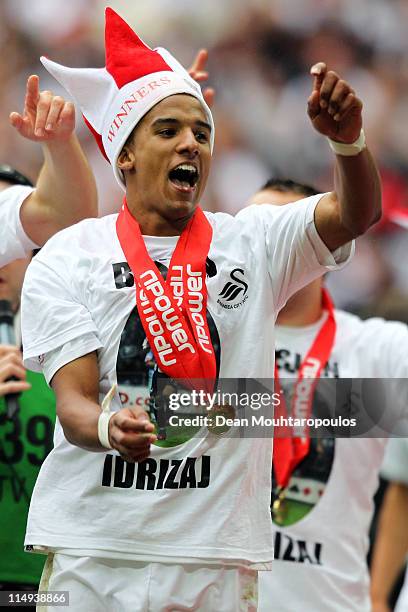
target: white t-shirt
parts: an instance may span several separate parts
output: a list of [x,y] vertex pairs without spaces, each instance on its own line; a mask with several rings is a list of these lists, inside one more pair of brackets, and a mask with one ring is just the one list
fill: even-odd
[[[284,527],[273,524],[275,552],[275,559],[272,572],[261,572],[259,608],[260,612],[296,612],[300,609],[305,612],[370,612],[369,579],[366,562],[368,546],[368,533],[373,511],[373,497],[378,485],[378,477],[386,442],[385,438],[368,438],[311,439],[311,453],[294,472],[289,483],[287,498],[291,500],[293,523]],[[335,316],[337,326],[334,346],[327,367],[323,370],[322,378],[406,378],[408,373],[408,327],[401,323],[374,318],[364,321],[351,314],[336,309]],[[305,357],[324,320],[325,314],[320,321],[307,327],[276,326],[276,358],[282,384],[297,374],[299,363]],[[358,401],[359,381],[354,382],[350,395],[351,401]],[[324,382],[322,391],[315,399],[315,406],[324,400]]]
[[[381,471],[381,475],[388,480],[404,484],[408,486],[408,438],[392,438],[388,443]],[[395,612],[408,612],[408,580],[406,572],[403,586],[399,595],[397,603],[395,608]]]
[[[249,565],[268,564],[272,558],[271,523],[269,517],[271,440],[219,437],[207,431],[206,435],[189,437],[180,444],[166,448],[153,446],[149,460],[140,464],[125,464],[115,451],[94,454],[68,443],[57,421],[54,448],[41,468],[31,503],[25,544],[75,551],[79,549],[109,556],[131,556],[136,559],[224,562]],[[27,368],[44,371],[47,381],[66,363],[97,349],[100,372],[100,401],[118,378],[122,401],[144,402],[151,369],[151,358],[135,306],[135,286],[115,231],[116,214],[99,219],[85,220],[52,238],[28,268],[23,289],[22,308],[24,357]],[[320,195],[286,207],[256,206],[246,209],[235,218],[225,214],[206,214],[214,230],[207,261],[208,317],[221,378],[269,378],[273,370],[274,324],[277,311],[291,293],[337,263],[319,237],[312,218]],[[144,237],[151,258],[168,265],[177,238]],[[350,244],[336,252],[337,261],[345,261],[350,256]],[[121,408],[119,394],[114,398],[113,409]]]
[[6,189],[0,193],[0,266],[4,266],[16,259],[22,258],[29,254],[33,249],[39,248],[26,234],[22,226],[20,215],[20,210],[21,206],[28,196],[32,193],[34,189],[28,186],[15,185]]

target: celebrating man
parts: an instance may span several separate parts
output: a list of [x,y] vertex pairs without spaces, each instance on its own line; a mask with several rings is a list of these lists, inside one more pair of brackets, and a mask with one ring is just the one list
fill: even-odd
[[[269,513],[271,441],[218,436],[209,430],[193,436],[184,431],[171,439],[157,440],[147,414],[138,406],[145,401],[139,390],[149,382],[152,358],[155,363],[152,389],[160,378],[184,379],[190,387],[212,391],[217,378],[269,378],[273,369],[274,323],[277,312],[293,291],[349,258],[352,238],[367,229],[380,215],[380,190],[377,171],[363,139],[360,101],[348,85],[321,63],[313,67],[314,84],[308,111],[315,129],[329,137],[337,156],[335,192],[284,208],[252,207],[233,218],[223,214],[204,214],[198,206],[209,173],[214,136],[213,119],[197,85],[165,49],[149,49],[119,16],[108,8],[106,30],[106,69],[69,69],[44,59],[44,64],[79,101],[86,120],[127,196],[120,214],[80,224],[51,241],[28,270],[23,300],[25,360],[33,367],[42,369],[56,394],[58,418],[56,444],[39,477],[30,512],[26,540],[29,549],[52,553],[45,568],[43,589],[70,590],[70,605],[99,610],[185,609],[230,611],[256,609],[256,570],[269,568],[273,553]],[[122,407],[120,400],[133,402],[134,406]],[[113,392],[118,381],[120,395]]]

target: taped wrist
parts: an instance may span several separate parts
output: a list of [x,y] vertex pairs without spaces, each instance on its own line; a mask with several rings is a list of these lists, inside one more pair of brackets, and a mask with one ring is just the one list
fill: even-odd
[[108,449],[112,449],[113,448],[109,440],[109,423],[111,418],[115,413],[110,410],[110,406],[114,395],[115,395],[117,387],[116,384],[114,384],[103,400],[101,407],[101,413],[98,420],[98,437],[100,442],[102,446]]
[[362,128],[359,137],[354,143],[347,144],[334,141],[332,139],[328,138],[329,145],[333,152],[338,155],[347,156],[353,156],[357,155],[363,151],[366,147],[365,133]]

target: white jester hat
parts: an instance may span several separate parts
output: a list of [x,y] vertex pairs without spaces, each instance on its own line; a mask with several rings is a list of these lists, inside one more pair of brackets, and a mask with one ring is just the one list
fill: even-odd
[[177,94],[188,94],[199,100],[202,105],[211,128],[211,151],[214,143],[214,126],[211,112],[203,97],[200,86],[168,51],[162,48],[152,49],[145,44],[119,15],[110,8],[106,8],[105,36],[106,68],[72,68],[63,66],[52,61],[45,57],[41,58],[43,65],[66,89],[79,105],[86,123],[93,134],[101,151],[111,164],[116,178],[123,189],[125,189],[124,178],[117,165],[117,159],[127,139],[137,124],[150,109],[166,97]]

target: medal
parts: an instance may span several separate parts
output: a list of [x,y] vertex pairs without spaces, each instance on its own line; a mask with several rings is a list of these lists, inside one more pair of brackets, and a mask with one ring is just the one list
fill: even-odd
[[[235,419],[235,409],[229,404],[224,405],[214,405],[212,409],[208,413],[208,425],[207,427],[210,432],[216,435],[221,435],[227,432],[231,428],[223,419]],[[216,417],[220,417],[218,423]]]
[[277,495],[273,501],[271,510],[273,521],[280,526],[284,526],[286,519],[288,515],[288,501],[286,498],[286,489],[279,487],[277,491]]

